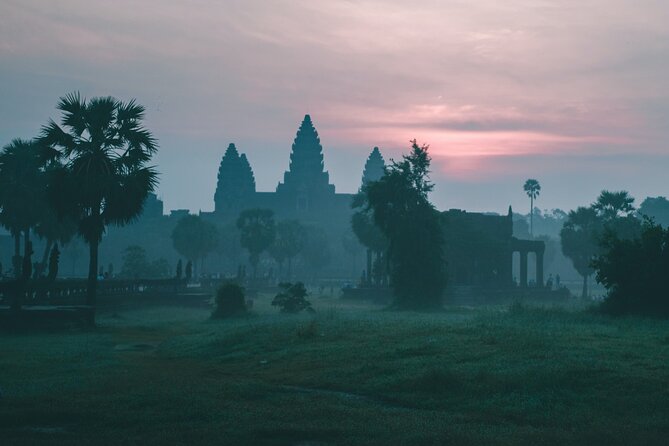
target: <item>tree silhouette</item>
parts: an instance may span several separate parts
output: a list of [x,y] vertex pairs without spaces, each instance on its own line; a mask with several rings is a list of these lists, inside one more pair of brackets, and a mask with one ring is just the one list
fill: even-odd
[[24,234],[24,255],[28,252],[30,241],[30,230],[40,222],[46,202],[46,180],[43,169],[46,162],[43,152],[38,145],[31,141],[16,139],[4,147],[0,153],[0,223],[9,230],[14,239],[14,250],[13,265],[15,277],[21,277],[24,263],[20,251],[20,237]]
[[669,269],[669,231],[647,220],[644,224],[639,236],[631,239],[620,238],[615,232],[608,231],[602,239],[602,253],[592,263],[597,272],[597,280],[607,288],[608,295],[602,306],[605,311],[615,314],[638,314],[656,317],[669,317],[669,302],[666,289],[666,280]]
[[[373,255],[375,255],[378,265],[378,262],[388,248],[388,240],[379,228],[374,224],[372,215],[370,210],[359,210],[352,215],[351,222],[351,226],[354,233],[362,245],[366,247],[367,254],[366,265],[367,280],[370,284],[373,276]],[[364,202],[364,195],[359,194],[354,200],[354,206],[361,206]]]
[[534,200],[536,200],[540,193],[541,189],[539,182],[535,179],[528,179],[524,184],[523,188],[526,193],[531,200],[530,213],[530,234],[533,238],[533,227],[534,205]]
[[309,226],[305,228],[306,236],[306,242],[301,252],[301,256],[305,263],[313,274],[313,279],[316,280],[321,270],[331,262],[331,254],[330,241],[326,232],[322,227],[314,226]]
[[604,220],[609,221],[613,220],[617,218],[630,216],[633,213],[635,209],[633,205],[635,199],[626,191],[618,191],[614,192],[606,190],[603,190],[593,205],[593,208]]
[[296,220],[285,220],[280,222],[276,226],[276,235],[274,240],[268,250],[269,253],[279,266],[279,275],[281,276],[282,269],[284,261],[288,260],[288,271],[287,276],[289,281],[292,273],[292,261],[303,249],[306,241],[305,228]]
[[638,214],[641,216],[646,216],[653,219],[658,224],[664,227],[669,227],[669,200],[663,196],[657,197],[647,197],[641,204],[638,210]]
[[200,216],[192,215],[187,215],[180,219],[174,229],[171,236],[175,250],[195,265],[200,261],[200,268],[199,273],[202,273],[202,266],[204,258],[217,247],[219,237],[217,227],[209,222],[203,220]]
[[52,120],[43,128],[39,139],[40,143],[58,152],[67,167],[68,177],[78,186],[67,199],[72,203],[72,211],[78,221],[79,232],[89,246],[90,256],[88,278],[87,303],[94,306],[96,296],[98,261],[98,248],[107,225],[122,226],[135,220],[141,213],[145,200],[157,183],[157,172],[147,164],[157,150],[156,141],[149,131],[142,126],[145,108],[134,101],[123,102],[111,97],[96,97],[87,101],[76,92],[61,98],[56,108],[62,112],[61,125]]
[[415,139],[412,143],[411,153],[398,162],[393,161],[382,178],[363,187],[362,191],[366,202],[365,208],[372,211],[373,221],[381,230],[389,242],[388,254],[391,271],[391,280],[395,297],[395,304],[402,308],[426,308],[439,306],[445,283],[445,277],[443,251],[443,236],[439,213],[429,201],[427,195],[434,188],[428,177],[430,161],[427,151],[427,146],[418,146]]
[[275,238],[276,229],[272,211],[267,209],[250,209],[241,212],[236,222],[237,227],[240,231],[240,238],[241,244],[249,253],[249,260],[253,269],[253,278],[257,278],[257,270],[260,254],[270,247]]
[[600,251],[599,246],[599,242],[602,232],[602,222],[597,213],[592,207],[579,207],[577,210],[569,212],[568,216],[560,233],[562,250],[565,256],[571,259],[573,265],[576,270],[583,278],[582,297],[586,298],[588,294],[588,278],[594,271],[591,264]]

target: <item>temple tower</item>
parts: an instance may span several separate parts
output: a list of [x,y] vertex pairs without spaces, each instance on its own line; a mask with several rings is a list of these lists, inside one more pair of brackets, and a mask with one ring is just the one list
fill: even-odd
[[215,203],[215,212],[220,213],[238,212],[249,198],[255,193],[256,188],[253,172],[245,154],[239,154],[235,145],[231,143],[228,147],[221,161],[219,168],[217,186],[214,199]]
[[384,175],[385,171],[385,162],[381,153],[380,152],[378,147],[374,147],[367,160],[364,169],[362,179],[362,185],[364,186],[368,183],[373,181],[377,181]]
[[329,174],[324,169],[323,155],[320,140],[309,115],[307,113],[298,131],[292,147],[289,170],[284,173],[284,181],[277,186],[277,193],[287,205],[299,211],[305,211],[316,210],[335,194],[335,186],[329,183]]

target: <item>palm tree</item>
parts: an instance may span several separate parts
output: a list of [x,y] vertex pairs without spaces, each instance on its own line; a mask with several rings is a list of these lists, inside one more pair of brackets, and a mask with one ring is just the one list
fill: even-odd
[[16,139],[4,147],[0,153],[0,223],[10,231],[15,240],[13,263],[15,277],[29,275],[29,271],[22,271],[22,260],[20,252],[20,238],[23,233],[25,242],[25,256],[30,250],[30,231],[40,220],[45,202],[45,190],[44,177],[42,168],[45,162],[39,147],[34,142]]
[[630,215],[634,212],[635,208],[633,205],[635,199],[626,191],[620,191],[614,192],[606,190],[603,190],[600,194],[597,200],[593,205],[598,214],[606,220],[613,220],[620,217],[624,217]]
[[535,179],[527,179],[523,187],[524,190],[530,199],[531,200],[530,213],[530,218],[531,222],[530,229],[530,234],[533,238],[533,221],[534,207],[533,203],[535,199],[539,196],[541,189],[540,183]]
[[78,222],[78,232],[89,246],[90,255],[87,294],[87,305],[95,305],[98,268],[98,249],[105,229],[109,224],[121,226],[130,223],[140,215],[146,198],[154,189],[157,183],[157,171],[147,164],[157,149],[156,141],[149,131],[142,126],[145,108],[134,101],[123,102],[111,97],[82,98],[79,93],[72,93],[60,99],[56,108],[62,112],[61,126],[52,120],[43,128],[39,140],[41,144],[58,151],[67,169],[67,174],[63,181],[70,181],[77,185],[70,196],[64,200]]

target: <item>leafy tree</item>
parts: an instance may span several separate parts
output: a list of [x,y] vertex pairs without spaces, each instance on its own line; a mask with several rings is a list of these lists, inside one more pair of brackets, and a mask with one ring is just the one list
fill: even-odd
[[20,251],[20,236],[24,234],[24,256],[28,252],[30,241],[30,230],[37,225],[40,221],[46,200],[46,180],[43,171],[46,160],[40,146],[31,141],[16,139],[4,147],[0,153],[0,223],[9,230],[14,239],[14,251],[13,264],[15,277],[21,277],[23,262]]
[[150,269],[149,262],[146,255],[146,251],[141,247],[137,245],[127,246],[123,253],[122,260],[123,261],[120,275],[123,277],[136,279],[148,277]]
[[530,213],[530,235],[532,236],[534,235],[533,230],[534,203],[540,194],[541,188],[540,183],[535,179],[528,179],[524,184],[523,188],[526,193],[531,200]]
[[94,306],[96,294],[99,245],[107,225],[124,225],[133,221],[141,214],[145,200],[157,185],[157,171],[148,165],[157,148],[156,141],[148,130],[143,127],[145,108],[134,101],[123,102],[111,97],[98,97],[87,100],[75,92],[61,98],[56,108],[62,112],[61,125],[51,120],[43,129],[39,140],[44,146],[57,151],[67,168],[67,179],[78,186],[66,198],[72,213],[78,222],[79,233],[89,246],[90,256],[88,278],[87,303]]
[[232,316],[246,312],[247,310],[245,298],[244,288],[233,282],[224,282],[217,290],[215,300],[215,309],[211,317],[214,318],[223,318]]
[[396,306],[403,308],[423,308],[436,307],[440,305],[446,277],[444,269],[443,236],[439,213],[429,201],[427,195],[434,188],[428,177],[430,161],[427,151],[427,146],[418,146],[415,139],[412,143],[411,153],[398,162],[393,161],[379,181],[369,183],[361,189],[366,202],[365,209],[371,210],[374,222],[380,229],[389,242],[388,255],[390,266],[391,283],[394,291]]
[[179,220],[172,233],[173,246],[178,253],[195,264],[199,259],[201,270],[204,258],[217,247],[219,237],[217,229],[215,225],[202,219],[200,216],[192,215],[188,215]]
[[282,291],[277,294],[272,301],[272,305],[280,308],[281,312],[288,313],[298,313],[304,310],[314,312],[310,302],[306,298],[308,294],[303,282],[297,282],[295,283],[284,283],[278,284]]
[[[362,245],[367,248],[367,262],[366,267],[367,277],[367,281],[371,283],[373,268],[373,255],[375,255],[378,263],[379,258],[382,257],[382,253],[388,249],[388,239],[378,227],[374,223],[371,210],[367,209],[361,209],[353,214],[351,221],[351,226],[354,233]],[[362,192],[355,196],[353,207],[361,207],[365,202],[365,196]]]
[[623,217],[631,216],[635,209],[633,205],[635,199],[626,191],[620,191],[614,192],[606,190],[603,190],[593,205],[594,210],[605,220],[608,221]]
[[667,274],[669,270],[669,229],[665,229],[648,220],[644,224],[639,238],[621,238],[613,231],[607,231],[603,238],[602,252],[592,263],[597,272],[597,280],[608,289],[608,295],[602,306],[605,311],[615,314],[636,314],[654,316],[669,317],[669,295],[666,288]]
[[571,259],[573,265],[576,270],[583,278],[582,297],[585,298],[588,294],[588,278],[594,271],[591,265],[592,262],[599,252],[599,239],[602,229],[602,221],[593,207],[579,207],[577,210],[569,212],[568,216],[560,233],[561,239],[562,250],[565,256]]
[[304,248],[306,239],[305,228],[296,220],[285,220],[280,222],[276,226],[276,235],[274,241],[270,246],[268,251],[271,257],[276,261],[279,266],[279,275],[281,275],[282,268],[284,261],[288,260],[288,270],[287,277],[290,278],[292,273],[292,261]]
[[323,228],[314,226],[305,227],[306,236],[306,240],[303,248],[301,252],[301,256],[305,263],[314,274],[314,279],[316,279],[321,270],[331,262],[331,252],[330,243],[327,234]]
[[646,216],[652,218],[658,224],[664,227],[669,227],[669,200],[662,196],[657,197],[648,197],[643,201],[638,210],[638,214],[641,216]]
[[253,269],[253,278],[257,278],[257,270],[260,254],[269,248],[274,241],[276,233],[276,229],[273,215],[273,211],[266,209],[249,209],[241,212],[236,223],[237,227],[240,231],[240,238],[241,244],[249,253],[249,259]]

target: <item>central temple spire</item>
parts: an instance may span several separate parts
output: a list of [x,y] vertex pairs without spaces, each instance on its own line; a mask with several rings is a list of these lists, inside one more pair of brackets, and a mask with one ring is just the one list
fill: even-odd
[[277,193],[290,195],[298,200],[297,204],[298,208],[310,208],[317,196],[334,193],[334,185],[329,184],[329,174],[324,169],[324,163],[321,142],[309,114],[306,114],[297,132],[291,151],[289,169],[284,175],[284,181],[277,186]]

